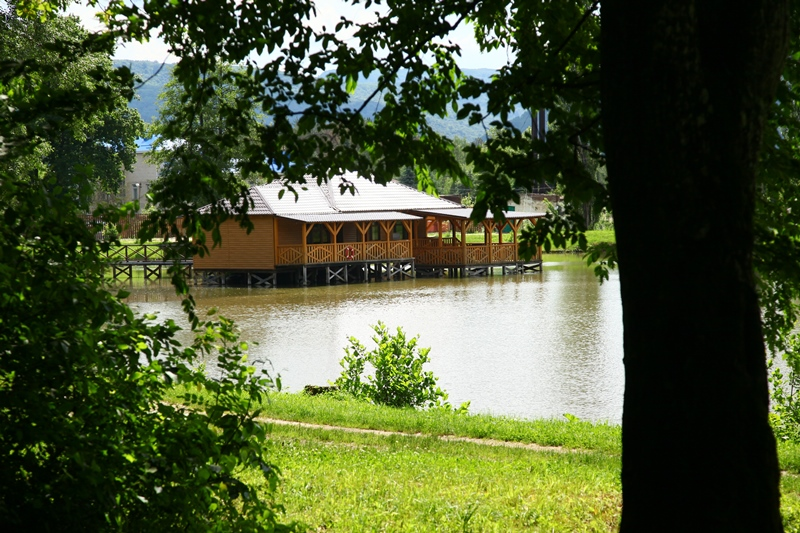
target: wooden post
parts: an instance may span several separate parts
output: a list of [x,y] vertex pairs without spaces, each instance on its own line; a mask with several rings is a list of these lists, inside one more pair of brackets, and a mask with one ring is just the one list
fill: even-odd
[[467,265],[467,244],[466,231],[468,223],[468,219],[460,221],[461,225],[461,237],[462,259],[462,265]]
[[278,250],[279,244],[278,242],[279,238],[278,223],[279,219],[276,217],[272,217],[273,221],[273,259],[273,268],[275,268],[279,261]]
[[409,244],[409,257],[414,257],[413,246],[413,236],[412,231],[413,227],[412,222],[408,220],[404,220],[403,225],[406,230]]
[[[313,228],[313,224],[309,226],[309,224],[304,222],[303,224],[302,251],[303,249],[302,258],[302,262],[305,266],[308,262],[308,247],[307,240],[308,236]],[[304,283],[305,281],[305,268],[304,266]]]

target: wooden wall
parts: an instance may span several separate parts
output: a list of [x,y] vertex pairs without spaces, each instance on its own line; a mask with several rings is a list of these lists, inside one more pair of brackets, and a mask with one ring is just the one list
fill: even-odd
[[281,245],[298,245],[303,244],[303,224],[302,222],[285,219],[281,219],[277,222],[278,242]]
[[195,256],[193,268],[197,270],[216,270],[237,269],[254,271],[259,270],[271,270],[275,268],[274,229],[274,217],[270,215],[250,215],[254,228],[249,235],[240,227],[236,221],[228,220],[223,223],[220,228],[222,240],[221,246],[211,248],[212,242],[211,235],[207,234],[207,241],[210,253],[203,257]]
[[342,230],[342,237],[341,242],[361,242],[361,235],[357,228],[355,224],[349,223],[351,224],[345,224]]

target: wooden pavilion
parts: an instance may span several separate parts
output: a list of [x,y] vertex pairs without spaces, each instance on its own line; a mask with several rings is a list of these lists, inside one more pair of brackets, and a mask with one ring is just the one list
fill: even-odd
[[[248,212],[255,229],[248,235],[231,219],[221,225],[222,244],[203,257],[195,256],[193,265],[196,278],[206,283],[223,284],[237,280],[248,285],[274,286],[279,282],[300,285],[360,282],[403,279],[419,273],[434,275],[464,275],[493,273],[493,267],[501,267],[503,272],[521,272],[541,267],[541,256],[522,263],[517,256],[517,233],[526,219],[532,223],[543,213],[508,213],[502,228],[491,217],[483,223],[486,237],[483,244],[467,244],[466,239],[470,210],[450,201],[433,197],[406,186],[392,182],[384,186],[348,173],[320,185],[311,180],[295,195],[287,193],[281,197],[282,183],[251,187],[250,194],[254,206]],[[437,220],[438,236],[429,237],[426,224]],[[454,236],[444,237],[441,229],[444,221],[449,221]],[[503,229],[513,232],[513,243],[502,243]],[[345,188],[352,183],[352,192]]]

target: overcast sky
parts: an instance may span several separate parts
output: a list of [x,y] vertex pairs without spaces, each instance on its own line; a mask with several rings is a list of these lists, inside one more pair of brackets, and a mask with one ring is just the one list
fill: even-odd
[[[451,40],[461,46],[462,53],[459,65],[463,68],[499,68],[507,62],[508,58],[505,50],[494,51],[488,54],[480,53],[469,26],[463,25],[450,36]],[[349,6],[338,0],[316,0],[317,18],[314,22],[314,26],[318,28],[325,24],[328,28],[332,28],[342,15],[354,20],[365,21],[375,9],[365,10],[359,6]],[[167,46],[155,35],[148,43],[130,43],[118,48],[114,58],[119,59],[161,61],[173,62],[178,59],[169,54]],[[90,30],[95,30],[100,27],[93,15],[98,9],[74,4],[67,12],[77,15],[82,21],[84,26]]]

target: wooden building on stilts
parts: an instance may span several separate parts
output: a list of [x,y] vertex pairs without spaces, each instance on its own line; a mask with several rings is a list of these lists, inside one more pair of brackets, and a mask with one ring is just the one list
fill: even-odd
[[[311,180],[303,187],[294,186],[299,195],[288,193],[281,195],[284,186],[280,183],[252,187],[249,192],[254,205],[248,212],[254,228],[249,235],[233,220],[227,220],[220,227],[222,243],[204,255],[194,257],[193,266],[196,281],[206,284],[243,284],[256,286],[307,285],[398,280],[413,277],[417,274],[460,276],[494,273],[495,266],[503,273],[524,272],[541,268],[541,255],[522,262],[517,255],[517,234],[526,220],[534,224],[544,214],[507,212],[505,222],[497,223],[490,217],[483,224],[484,238],[482,243],[468,243],[466,238],[471,210],[453,202],[433,197],[401,184],[391,182],[384,186],[350,173],[319,185]],[[510,242],[504,242],[504,232],[511,233]]]

